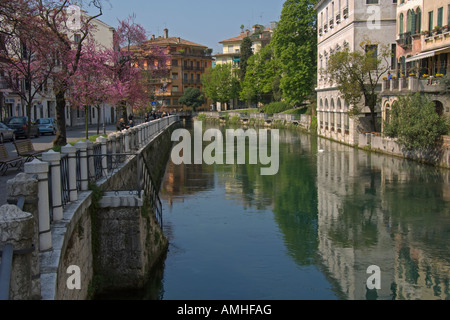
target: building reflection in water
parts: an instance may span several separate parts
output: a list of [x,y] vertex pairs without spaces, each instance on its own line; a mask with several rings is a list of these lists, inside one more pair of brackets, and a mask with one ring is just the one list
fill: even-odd
[[[335,283],[346,299],[393,299],[422,300],[450,299],[449,280],[450,271],[449,248],[450,216],[449,199],[450,171],[412,163],[401,159],[368,153],[320,139],[319,148],[325,151],[317,155],[317,176],[319,226],[318,230],[319,244],[319,251],[324,269],[331,281]],[[370,265],[378,265],[381,269],[381,290],[370,292],[364,287],[369,275],[365,272]]]
[[[183,202],[185,198],[213,190],[218,184],[226,189],[226,197],[240,204],[245,209],[272,210],[290,256],[300,266],[315,264],[319,267],[333,286],[338,297],[351,300],[372,299],[426,300],[450,299],[450,237],[450,171],[422,165],[401,159],[362,151],[326,140],[288,131],[281,131],[280,173],[273,177],[260,176],[260,166],[240,165],[207,166],[203,165],[185,165],[177,166],[170,162],[163,183],[162,198],[169,203]],[[381,268],[381,289],[376,291],[367,290],[366,282],[370,275],[366,273],[368,266],[377,265]]]

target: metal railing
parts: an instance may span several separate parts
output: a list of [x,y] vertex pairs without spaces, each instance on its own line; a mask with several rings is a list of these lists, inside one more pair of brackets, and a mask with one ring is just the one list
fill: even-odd
[[142,154],[139,159],[139,163],[138,165],[140,177],[138,178],[141,184],[141,189],[143,190],[146,197],[149,197],[150,203],[152,206],[159,225],[163,229],[162,203],[159,196],[159,189],[156,185],[151,174],[151,171],[149,167],[148,163]]
[[67,205],[70,201],[70,193],[69,172],[69,157],[67,154],[61,157],[61,186],[62,204],[63,206]]

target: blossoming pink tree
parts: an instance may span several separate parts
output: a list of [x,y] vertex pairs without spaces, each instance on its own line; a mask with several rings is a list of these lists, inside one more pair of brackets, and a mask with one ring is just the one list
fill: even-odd
[[67,105],[66,96],[74,82],[72,78],[77,76],[77,72],[79,68],[84,46],[92,32],[94,27],[93,21],[102,15],[102,5],[100,0],[76,1],[81,8],[84,6],[94,7],[97,11],[96,15],[90,16],[83,14],[77,17],[79,23],[76,32],[80,35],[76,42],[72,36],[73,32],[69,25],[73,18],[69,9],[69,6],[76,3],[68,0],[56,0],[52,1],[38,0],[29,0],[28,2],[32,3],[38,17],[40,17],[44,25],[49,31],[52,37],[47,40],[54,42],[58,47],[58,53],[56,57],[58,62],[58,66],[52,74],[53,89],[55,94],[56,102],[56,119],[58,127],[58,133],[53,143],[56,146],[63,146],[67,144],[66,124],[65,113]]
[[4,2],[0,3],[0,16],[2,23],[0,31],[0,70],[3,76],[3,80],[6,84],[9,91],[19,96],[22,102],[22,113],[28,117],[27,135],[30,136],[31,110],[34,104],[46,93],[48,86],[48,81],[55,68],[55,61],[54,57],[55,53],[58,49],[53,42],[48,41],[50,35],[47,29],[42,27],[40,19],[34,15],[33,10],[22,1],[15,2]]

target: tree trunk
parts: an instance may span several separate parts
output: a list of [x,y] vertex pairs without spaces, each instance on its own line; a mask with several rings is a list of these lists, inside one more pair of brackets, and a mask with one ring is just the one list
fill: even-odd
[[100,133],[100,116],[101,118],[100,110],[100,106],[95,107],[97,110],[97,135],[101,134]]
[[86,140],[90,139],[89,138],[89,125],[88,121],[89,123],[88,117],[90,116],[89,111],[89,107],[87,106],[83,107],[85,108],[85,126]]
[[66,102],[65,97],[65,93],[62,89],[56,93],[56,120],[58,128],[58,130],[55,138],[53,142],[54,146],[63,146],[67,145],[66,123],[65,118]]

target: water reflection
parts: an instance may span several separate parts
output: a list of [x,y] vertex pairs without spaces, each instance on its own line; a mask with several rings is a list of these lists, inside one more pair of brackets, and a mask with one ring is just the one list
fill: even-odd
[[331,278],[335,281],[347,299],[365,299],[367,293],[363,285],[367,279],[366,268],[371,265],[378,265],[382,271],[382,286],[375,297],[382,299],[449,299],[449,280],[450,262],[449,258],[450,214],[448,198],[450,182],[449,171],[421,165],[400,159],[374,154],[370,154],[324,140],[319,140],[320,148],[326,151],[318,156],[318,178],[319,250],[323,265]]
[[[274,261],[267,260],[253,272],[261,277],[255,276],[255,292],[264,278],[272,278],[285,285],[277,291],[271,288],[271,282],[267,280],[267,290],[272,292],[268,299],[308,297],[307,288],[299,288],[298,277],[305,283],[304,273],[312,273],[311,266],[320,270],[329,285],[317,283],[319,294],[313,298],[370,299],[450,299],[449,287],[450,193],[450,172],[379,154],[371,154],[325,140],[285,130],[280,132],[280,170],[277,176],[260,176],[260,166],[248,165],[230,165],[216,166],[196,165],[176,166],[170,163],[163,183],[162,196],[169,212],[177,210],[191,216],[193,208],[202,212],[202,204],[210,211],[210,215],[201,218],[208,228],[214,228],[218,220],[204,222],[213,215],[219,215],[238,231],[229,234],[228,246],[238,246],[240,242],[252,242],[238,232],[240,227],[232,223],[253,223],[266,212],[271,212],[275,231],[282,239],[285,255],[299,267],[284,274],[278,273],[289,263],[281,256],[268,253],[281,251],[276,244],[271,245],[260,239],[254,242],[253,252],[266,252]],[[381,290],[367,290],[366,283],[369,276],[366,271],[371,264],[381,267]],[[185,219],[178,229],[190,225],[183,237],[197,238],[202,234],[190,224],[197,220],[191,219],[188,223]],[[176,277],[171,274],[163,279],[164,291],[185,290],[181,282],[174,288],[166,278]],[[205,270],[217,268],[220,262],[211,258],[211,265],[197,268],[205,271],[204,278],[209,277]],[[210,294],[213,299],[222,297],[219,290],[225,290],[222,283]],[[239,210],[238,216],[253,214],[246,220],[237,220],[229,212]],[[232,255],[235,264],[247,260],[235,250]],[[221,271],[231,285],[237,273]],[[176,264],[177,252],[172,252],[165,264]],[[178,231],[168,230],[170,238],[177,244]],[[179,216],[175,216],[168,222],[169,228],[177,225]],[[198,239],[192,243],[203,246],[212,239]],[[247,288],[250,299],[258,298],[251,288]],[[276,243],[276,237],[269,234],[266,238]],[[242,299],[237,292],[231,299]],[[318,283],[324,280],[311,275]],[[224,253],[229,249],[220,246]]]

